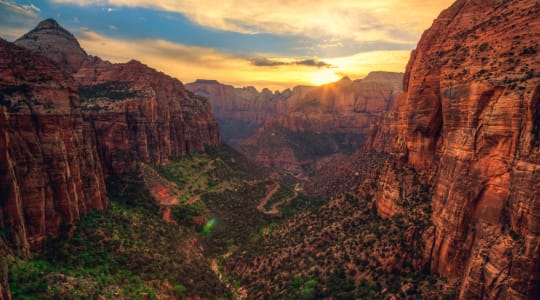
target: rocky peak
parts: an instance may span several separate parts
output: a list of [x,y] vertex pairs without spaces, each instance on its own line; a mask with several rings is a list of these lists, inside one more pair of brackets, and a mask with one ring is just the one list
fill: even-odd
[[88,55],[81,47],[78,41],[72,34],[62,27],[54,19],[46,19],[38,24],[35,28],[14,42],[17,45],[32,50],[34,50],[56,62],[62,66],[64,70],[70,73],[75,73],[82,65]]
[[64,33],[71,36],[71,34],[66,30],[60,26],[56,20],[52,19],[46,19],[42,21],[29,33],[31,33],[37,31],[45,30],[49,29],[63,32]]

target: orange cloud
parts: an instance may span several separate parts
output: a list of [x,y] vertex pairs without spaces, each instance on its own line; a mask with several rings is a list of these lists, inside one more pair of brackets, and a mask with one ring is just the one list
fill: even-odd
[[238,86],[255,85],[258,89],[265,87],[275,90],[280,90],[298,85],[310,85],[323,83],[347,75],[353,78],[360,78],[375,70],[390,71],[403,71],[409,56],[409,51],[380,51],[360,53],[352,56],[313,59],[313,63],[324,62],[333,68],[318,68],[310,64],[299,64],[294,62],[310,61],[296,58],[274,57],[268,58],[269,61],[290,62],[276,66],[257,66],[248,58],[208,48],[187,46],[162,40],[125,40],[108,38],[83,28],[78,37],[83,48],[89,53],[114,62],[124,62],[135,59],[177,78],[184,82],[191,82],[199,78],[215,79],[221,82]]

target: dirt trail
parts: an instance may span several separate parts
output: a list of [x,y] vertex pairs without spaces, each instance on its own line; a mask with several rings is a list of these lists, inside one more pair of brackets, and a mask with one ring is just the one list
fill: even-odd
[[217,261],[218,260],[214,258],[211,262],[211,269],[216,275],[221,282],[230,289],[236,292],[237,298],[235,299],[242,300],[247,298],[247,291],[248,290],[243,287],[241,287],[237,288],[230,283],[225,280],[223,275],[219,269]]
[[284,204],[289,202],[294,199],[298,196],[298,191],[294,190],[294,194],[292,196],[282,199],[282,200],[275,203],[271,206],[271,210],[264,213],[271,215],[276,215],[280,213],[279,209],[278,211],[278,206],[280,206]]
[[276,215],[280,214],[278,207],[289,202],[297,197],[298,197],[299,193],[297,189],[295,187],[293,195],[290,196],[282,199],[272,204],[270,210],[266,210],[265,207],[268,202],[272,197],[279,189],[281,186],[279,183],[275,182],[275,186],[265,197],[259,204],[257,207],[258,210],[263,213],[269,215]]
[[199,201],[201,197],[200,193],[199,195],[196,195],[190,198],[186,203],[186,204],[191,205],[198,201],[198,199]]
[[266,213],[266,211],[264,208],[264,207],[275,193],[279,190],[280,186],[280,184],[279,183],[275,183],[275,185],[273,189],[263,198],[257,207],[258,210],[264,213]]
[[[187,182],[182,190],[178,190],[175,183],[169,181],[162,177],[152,168],[144,164],[140,164],[143,171],[143,175],[144,181],[154,199],[159,202],[160,206],[163,208],[162,219],[167,222],[172,222],[171,215],[171,207],[178,204],[179,200],[204,173],[210,171],[214,166],[214,161],[209,161],[205,168],[194,176]],[[187,203],[191,205],[200,199],[200,195],[192,196]]]
[[[173,205],[178,203],[178,199],[179,199],[189,190],[196,180],[198,180],[202,175],[210,170],[214,167],[213,163],[215,162],[212,160],[206,165],[204,169],[195,176],[194,176],[186,183],[184,187],[179,193],[177,196],[177,201]],[[188,205],[193,203],[189,203],[192,199],[201,195],[197,195],[193,197],[188,201]]]

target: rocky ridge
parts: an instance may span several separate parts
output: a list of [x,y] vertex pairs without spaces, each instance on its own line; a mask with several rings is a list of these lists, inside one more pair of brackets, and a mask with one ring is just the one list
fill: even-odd
[[263,127],[253,136],[240,145],[239,149],[249,157],[262,165],[275,167],[282,170],[297,172],[302,172],[320,158],[342,152],[351,152],[362,145],[367,135],[371,123],[382,113],[390,109],[401,91],[402,73],[372,72],[365,79],[353,81],[346,77],[337,82],[310,89],[304,95],[289,98],[287,112],[268,120]]
[[186,88],[196,94],[207,98],[211,105],[213,113],[219,125],[223,139],[227,144],[236,145],[252,135],[269,119],[287,111],[287,100],[291,97],[300,97],[308,91],[310,87],[299,86],[292,89],[287,89],[281,92],[279,91],[273,92],[265,88],[259,92],[253,87],[234,88],[233,86],[221,84],[215,80],[204,80],[200,79],[194,82],[186,84]]
[[137,61],[119,64],[114,64],[86,54],[80,47],[76,39],[53,20],[45,20],[29,33],[19,39],[14,43],[32,49],[55,61],[67,71],[72,73],[79,86],[79,91],[84,118],[93,127],[100,156],[107,174],[121,175],[135,170],[137,161],[156,164],[165,163],[169,157],[179,157],[194,151],[204,151],[206,145],[216,145],[220,143],[219,131],[206,100],[187,91],[180,81],[155,70]]

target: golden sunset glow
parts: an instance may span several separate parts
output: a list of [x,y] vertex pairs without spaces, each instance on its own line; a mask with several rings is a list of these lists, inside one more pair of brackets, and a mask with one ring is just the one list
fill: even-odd
[[405,2],[396,0],[369,1],[365,0],[306,0],[293,1],[283,0],[267,1],[235,0],[211,1],[189,0],[48,0],[29,5],[22,0],[0,0],[0,13],[6,17],[0,27],[8,40],[14,40],[37,24],[40,18],[53,17],[76,36],[87,53],[115,62],[125,62],[134,59],[188,83],[200,78],[211,79],[236,86],[254,86],[259,89],[281,90],[299,85],[319,85],[338,80],[345,76],[355,79],[362,78],[372,71],[403,72],[411,51],[422,33],[452,0],[430,2],[415,0]]
[[311,77],[311,83],[314,85],[321,85],[339,80],[341,78],[331,69],[326,69],[313,73]]

